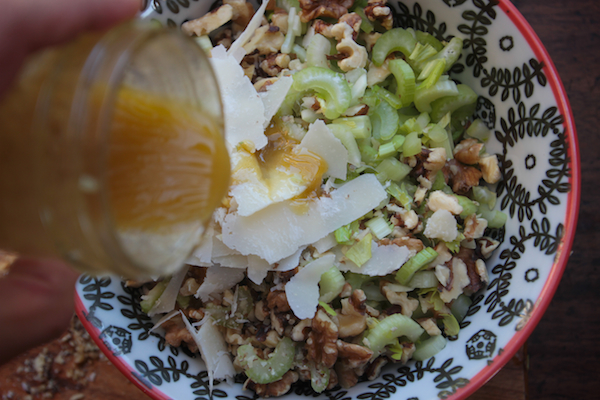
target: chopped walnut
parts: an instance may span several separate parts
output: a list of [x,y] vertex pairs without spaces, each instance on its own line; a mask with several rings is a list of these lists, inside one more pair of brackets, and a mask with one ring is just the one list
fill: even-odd
[[413,312],[417,309],[419,305],[419,301],[413,298],[409,298],[406,292],[398,292],[394,291],[394,285],[386,281],[382,281],[380,285],[382,294],[385,296],[392,305],[399,305],[401,308],[401,313],[406,316],[411,317]]
[[444,264],[452,258],[452,256],[445,243],[444,242],[440,242],[435,246],[435,250],[438,254],[438,256],[430,264],[431,266],[435,266]]
[[292,340],[297,342],[301,342],[305,341],[308,335],[308,331],[309,331],[312,325],[312,319],[306,319],[301,321],[293,327],[290,336]]
[[265,25],[258,28],[250,40],[243,47],[248,55],[257,50],[260,55],[270,55],[279,52],[284,41],[285,37],[278,27],[271,25]]
[[427,204],[428,208],[432,211],[445,210],[455,215],[460,215],[463,211],[463,207],[460,205],[456,196],[447,194],[440,190],[436,190],[431,193],[428,199]]
[[430,148],[431,152],[429,154],[427,158],[423,163],[424,168],[430,171],[431,175],[435,174],[443,168],[447,160],[446,148]]
[[[469,293],[474,293],[482,289],[485,285],[479,270],[476,263],[478,259],[478,257],[475,251],[470,249],[465,248],[461,246],[459,251],[455,257],[461,260],[465,265],[467,269],[467,273],[469,281],[465,287],[465,291]],[[483,267],[485,271],[485,263]],[[487,271],[484,275],[487,276]]]
[[338,328],[323,310],[319,309],[312,321],[312,329],[308,336],[305,346],[308,352],[308,357],[315,362],[322,365],[327,368],[331,368],[336,362],[338,354],[336,342],[338,338]]
[[352,0],[299,0],[301,11],[299,15],[302,22],[307,22],[318,17],[328,17],[338,19],[343,15],[348,13],[348,9],[353,5],[354,1]]
[[369,32],[371,33],[362,32],[359,36],[365,43],[366,47],[368,51],[371,51],[376,42],[382,34],[377,32]]
[[343,338],[352,337],[356,336],[364,332],[367,327],[366,321],[367,319],[366,315],[351,315],[337,314],[338,325],[339,337]]
[[469,138],[461,141],[454,149],[454,157],[459,161],[465,164],[470,165],[477,164],[480,159],[480,153],[483,147],[483,143],[481,143],[475,139]]
[[298,380],[298,373],[291,371],[287,371],[280,380],[271,383],[265,384],[258,384],[254,382],[249,379],[244,383],[244,389],[248,389],[253,391],[260,397],[276,397],[281,396],[287,393],[291,388],[292,384]]
[[476,266],[476,270],[480,277],[482,282],[487,283],[489,282],[489,276],[487,270],[486,265],[484,261],[480,259],[478,259],[475,264]]
[[194,35],[201,36],[206,35],[228,22],[233,18],[233,6],[225,4],[214,10],[213,10],[201,17],[184,23],[181,28],[184,33],[188,35]]
[[352,293],[352,286],[347,282],[346,281],[339,296],[342,298],[344,298],[349,297]]
[[279,312],[287,312],[291,310],[287,300],[287,297],[284,291],[280,290],[275,290],[277,291],[272,291],[268,293],[267,299],[267,303],[269,308],[275,310]]
[[277,65],[277,58],[278,54],[273,53],[268,55],[260,64],[260,68],[268,75],[272,77],[277,76],[281,72],[282,68]]
[[255,317],[260,321],[264,321],[269,315],[269,311],[267,307],[265,305],[263,300],[259,300],[261,301],[256,302],[254,312]]
[[423,319],[418,319],[417,321],[426,332],[431,336],[437,336],[441,335],[441,331],[437,325],[435,319],[431,318],[421,318]]
[[335,367],[335,371],[337,375],[339,383],[341,387],[346,389],[350,388],[354,386],[358,383],[358,377],[354,369],[348,366],[343,363],[336,363]]
[[283,34],[286,34],[288,29],[288,14],[285,10],[277,8],[271,17],[271,21],[272,25],[277,26]]
[[499,168],[497,156],[495,155],[485,155],[480,158],[479,163],[481,170],[483,178],[487,183],[492,184],[497,183],[501,178],[501,173]]
[[180,316],[177,316],[164,322],[161,326],[165,331],[165,340],[170,346],[177,347],[181,346],[182,342],[185,343],[191,352],[197,352],[198,348],[191,333],[189,332]]
[[235,329],[227,328],[224,337],[225,340],[228,344],[240,346],[243,345],[250,343],[252,341],[248,338],[244,338],[241,334],[239,330]]
[[358,368],[363,366],[368,363],[373,355],[373,351],[366,347],[357,344],[353,344],[345,342],[341,340],[337,340],[336,344],[338,351],[338,356],[341,361],[351,368]]
[[365,377],[370,381],[375,380],[380,374],[382,369],[388,362],[387,358],[383,356],[380,356],[371,363],[368,366],[365,372]]
[[223,3],[231,6],[233,11],[232,19],[233,21],[233,28],[234,32],[240,32],[244,30],[253,16],[254,14],[254,9],[250,3],[245,0],[223,0]]
[[482,172],[475,167],[467,166],[454,159],[447,162],[443,169],[444,175],[448,177],[448,182],[452,187],[454,193],[461,194],[466,194],[472,187],[480,185],[478,184],[482,176]]
[[379,244],[385,245],[394,244],[401,247],[406,246],[410,252],[415,254],[424,249],[423,243],[420,239],[409,237],[404,237],[400,238],[395,238],[391,240],[389,239],[382,239]]
[[387,30],[392,29],[393,25],[393,16],[390,8],[386,4],[388,0],[369,0],[367,5],[364,9],[365,14],[370,21],[377,21]]
[[482,256],[486,259],[490,257],[492,253],[500,244],[500,242],[486,237],[485,237],[478,241],[478,242]]
[[406,342],[408,343],[402,343],[402,356],[400,362],[404,364],[406,364],[412,357],[412,356],[416,349],[416,345],[414,343],[410,343]]
[[272,349],[276,347],[277,345],[281,340],[281,338],[278,333],[274,330],[270,330],[267,334],[264,341],[261,342],[267,347]]
[[482,237],[484,232],[487,227],[488,222],[485,219],[476,217],[476,214],[472,214],[465,219],[465,225],[464,234],[465,238],[470,239],[477,239]]

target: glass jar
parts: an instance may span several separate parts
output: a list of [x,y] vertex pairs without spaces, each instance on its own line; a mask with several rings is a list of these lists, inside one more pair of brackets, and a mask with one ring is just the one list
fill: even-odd
[[0,248],[28,255],[63,257],[78,269],[90,273],[112,272],[131,278],[169,274],[181,266],[199,241],[213,211],[221,202],[229,184],[229,161],[223,138],[223,114],[216,80],[204,52],[195,42],[173,30],[166,30],[136,22],[122,25],[105,33],[84,35],[68,45],[34,55],[27,63],[12,88],[0,101]]

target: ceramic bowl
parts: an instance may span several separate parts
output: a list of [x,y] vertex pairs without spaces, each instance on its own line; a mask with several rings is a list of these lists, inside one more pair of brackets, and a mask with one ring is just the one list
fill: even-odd
[[[487,145],[488,153],[498,153],[504,178],[497,188],[498,197],[497,208],[508,214],[506,228],[493,233],[503,243],[488,262],[490,284],[486,290],[476,295],[458,335],[444,349],[428,361],[388,366],[377,380],[364,382],[349,390],[339,389],[324,393],[319,398],[340,399],[388,399],[401,400],[464,399],[480,387],[506,363],[524,343],[544,313],[557,287],[566,264],[575,231],[579,197],[579,166],[576,135],[572,115],[564,89],[551,60],[536,34],[512,4],[506,0],[410,0],[398,2],[391,0],[397,25],[427,31],[441,40],[457,35],[464,39],[463,55],[451,71],[454,78],[468,84],[479,93],[477,114],[495,134]],[[141,312],[135,291],[127,288],[116,277],[94,278],[82,276],[77,285],[77,311],[84,325],[107,356],[124,374],[151,397],[157,399],[197,400],[210,398],[209,382],[200,357],[166,344],[160,330],[152,331],[153,321]],[[174,27],[209,10],[212,1],[185,0],[146,1],[146,9],[139,15]],[[241,382],[231,386],[221,382],[212,389],[212,397],[246,400],[255,397],[253,393],[242,390]],[[293,387],[287,398],[316,397],[308,384]]]

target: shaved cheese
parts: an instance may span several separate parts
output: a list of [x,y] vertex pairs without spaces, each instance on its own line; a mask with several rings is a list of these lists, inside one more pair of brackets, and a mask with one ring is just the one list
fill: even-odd
[[330,234],[321,239],[311,245],[320,253],[323,253],[329,250],[338,244],[333,233],[330,233]]
[[252,255],[247,256],[248,262],[248,278],[252,281],[258,285],[260,285],[266,276],[270,268],[270,264],[258,256]]
[[180,310],[173,310],[167,314],[157,321],[155,324],[148,332],[152,332],[157,329],[164,323],[169,320],[173,318],[174,316],[179,315]]
[[213,383],[214,380],[231,380],[235,375],[235,369],[231,360],[227,345],[220,331],[217,329],[212,320],[205,322],[198,331],[190,323],[186,316],[180,311],[181,316],[188,330],[192,336],[199,349],[202,358],[206,366],[209,379],[209,389],[212,393]]
[[229,247],[247,255],[252,254],[257,255],[270,263],[274,263],[295,253],[300,246],[311,244],[322,238],[342,226],[350,223],[378,206],[388,196],[374,174],[366,174],[358,177],[330,193],[329,197],[322,197],[309,203],[307,211],[303,214],[299,215],[296,209],[287,201],[274,204],[250,216],[240,216],[236,213],[228,214],[225,218],[222,228],[223,232],[222,237],[224,243]]
[[274,84],[267,86],[267,91],[259,93],[265,109],[265,120],[264,127],[266,128],[269,124],[272,118],[278,111],[293,83],[293,79],[290,75],[279,78]]
[[206,275],[203,282],[194,296],[205,302],[209,301],[209,296],[214,293],[222,293],[223,291],[232,287],[243,279],[245,274],[243,270],[237,269],[213,266],[207,269]]
[[317,309],[319,298],[319,282],[322,274],[328,270],[333,266],[335,259],[335,254],[327,254],[309,263],[300,270],[285,286],[285,291],[288,302],[293,312],[300,319],[313,318]]
[[239,269],[246,269],[248,265],[248,257],[240,254],[235,255],[231,255],[219,257],[215,257],[212,259],[213,265],[218,265],[223,267]]
[[256,29],[260,27],[267,5],[270,1],[263,1],[263,2],[250,21],[245,29],[235,41],[231,45],[228,51],[228,55],[236,52],[236,50],[244,46],[250,39],[253,36]]
[[295,253],[288,257],[279,261],[277,265],[271,270],[282,272],[289,271],[297,267],[299,264],[300,257],[303,251],[306,247],[302,245]]
[[211,265],[213,243],[214,229],[213,227],[209,227],[205,232],[200,243],[186,262],[188,264],[198,266],[202,266],[206,267]]
[[171,312],[175,307],[177,296],[181,287],[188,270],[188,266],[185,266],[172,276],[167,286],[161,295],[156,301],[148,313],[149,316]]
[[393,244],[387,245],[379,245],[374,241],[371,242],[371,257],[366,263],[359,267],[351,261],[344,257],[340,249],[336,249],[335,251],[339,265],[339,269],[344,272],[349,271],[370,276],[385,276],[397,270],[407,261],[410,256],[410,250],[405,246],[398,246]]
[[328,168],[325,174],[345,181],[346,177],[348,160],[348,151],[341,141],[334,136],[322,120],[318,120],[309,126],[308,131],[300,143],[299,147],[304,148],[317,155],[326,161]]
[[242,142],[251,143],[255,149],[261,149],[269,142],[264,134],[265,110],[263,102],[252,84],[235,58],[228,56],[223,57],[222,51],[216,51],[219,45],[213,51],[210,61],[218,81],[223,104],[224,118],[226,122],[225,129],[225,137],[230,149],[234,149]]

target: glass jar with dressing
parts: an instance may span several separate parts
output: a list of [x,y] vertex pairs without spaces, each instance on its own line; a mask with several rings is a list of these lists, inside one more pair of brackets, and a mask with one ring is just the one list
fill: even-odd
[[19,78],[0,101],[0,248],[28,255],[63,257],[80,270],[91,273],[112,272],[131,278],[171,273],[183,264],[200,239],[214,209],[219,206],[229,184],[229,161],[223,138],[223,115],[217,84],[206,56],[196,43],[173,30],[160,29],[138,23],[128,23],[103,34],[88,34],[61,48],[48,50],[34,56],[24,67]]

